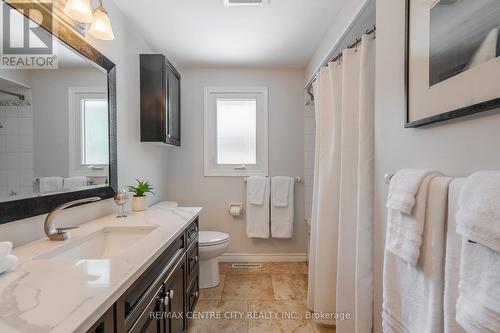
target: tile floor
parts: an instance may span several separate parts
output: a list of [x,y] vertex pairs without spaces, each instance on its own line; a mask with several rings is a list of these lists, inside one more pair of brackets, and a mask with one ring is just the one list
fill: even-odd
[[240,268],[233,268],[231,263],[220,263],[221,283],[214,288],[200,290],[200,296],[196,308],[196,313],[199,317],[190,320],[189,333],[266,333],[283,332],[290,333],[294,332],[313,333],[335,333],[335,329],[318,325],[307,319],[305,303],[307,291],[307,263],[263,263],[261,268],[244,269]]

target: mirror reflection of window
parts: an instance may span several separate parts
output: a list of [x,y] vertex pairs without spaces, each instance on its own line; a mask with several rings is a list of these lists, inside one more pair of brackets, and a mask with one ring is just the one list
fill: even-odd
[[70,133],[70,177],[80,176],[89,177],[95,183],[102,183],[108,177],[109,151],[108,137],[109,132],[107,95],[105,87],[70,87],[69,92],[70,108],[69,112],[70,116],[70,128],[73,129]]
[[80,104],[81,124],[81,131],[82,135],[80,144],[82,153],[81,158],[81,165],[86,166],[105,166],[109,164],[108,133],[108,110],[107,101],[104,99],[95,99],[90,98],[86,99],[82,99]]

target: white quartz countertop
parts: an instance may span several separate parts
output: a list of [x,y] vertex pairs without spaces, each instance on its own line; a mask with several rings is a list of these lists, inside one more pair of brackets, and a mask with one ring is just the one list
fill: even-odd
[[[64,333],[75,332],[84,332],[96,322],[147,268],[185,229],[201,212],[201,208],[193,207],[180,207],[172,208],[160,203],[141,213],[129,213],[129,217],[117,219],[114,214],[80,225],[78,229],[71,230],[72,239],[65,241],[51,241],[44,239],[29,243],[14,249],[12,253],[20,258],[17,271],[0,274],[0,332],[31,332],[35,333],[52,332]],[[157,226],[149,233],[118,255],[108,259],[76,260],[64,260],[38,259],[34,257],[75,241],[105,227],[128,226],[132,227]]]

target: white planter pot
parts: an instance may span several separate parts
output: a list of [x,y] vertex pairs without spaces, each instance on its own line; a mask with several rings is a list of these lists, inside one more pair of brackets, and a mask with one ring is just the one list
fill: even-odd
[[132,205],[132,210],[137,212],[139,211],[143,211],[147,209],[146,200],[146,196],[133,196]]

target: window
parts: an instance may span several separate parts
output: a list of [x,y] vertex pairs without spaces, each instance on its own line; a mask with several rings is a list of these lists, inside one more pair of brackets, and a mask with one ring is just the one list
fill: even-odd
[[234,176],[267,175],[268,171],[268,95],[267,88],[218,88],[206,87],[205,92],[205,136],[205,176]]
[[109,129],[108,116],[108,107],[106,89],[93,87],[80,87],[76,88],[69,88],[69,110],[70,134],[69,146],[70,162],[70,176],[83,176],[108,177],[109,153],[108,133]]

